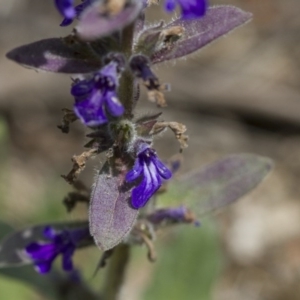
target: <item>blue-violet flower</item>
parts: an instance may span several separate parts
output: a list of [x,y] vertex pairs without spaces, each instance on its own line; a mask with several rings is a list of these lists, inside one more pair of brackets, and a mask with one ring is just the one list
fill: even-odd
[[34,242],[28,245],[25,249],[26,254],[32,259],[38,272],[43,274],[49,272],[51,268],[53,262],[58,255],[62,253],[62,266],[65,271],[72,271],[73,269],[72,257],[80,241],[81,241],[90,235],[88,228],[84,229],[65,230],[57,232],[50,226],[46,226],[44,230],[44,235],[51,243],[41,242]]
[[130,61],[130,67],[135,76],[142,79],[146,86],[149,90],[159,90],[160,88],[159,80],[156,76],[152,71],[150,67],[150,61],[148,57],[139,54],[132,57]]
[[185,206],[181,205],[182,206],[175,207],[171,207],[159,209],[148,215],[148,220],[154,224],[158,225],[164,222],[171,223],[193,223],[197,226],[201,225],[200,224],[200,223],[196,218],[195,214]]
[[137,153],[137,157],[135,161],[133,168],[126,175],[126,182],[132,182],[140,178],[139,184],[132,190],[132,205],[136,210],[146,205],[147,202],[152,196],[158,190],[162,184],[162,178],[166,180],[171,178],[172,174],[170,170],[160,161],[156,154],[155,150],[151,149],[147,143],[141,143],[138,149]]
[[93,127],[107,123],[107,112],[114,117],[118,117],[122,115],[124,111],[124,107],[119,101],[117,97],[118,77],[118,64],[116,61],[112,61],[99,71],[100,72],[95,73],[92,79],[82,80],[75,82],[71,89],[71,93],[75,98],[74,112],[77,116],[85,125]]
[[80,16],[80,15],[85,9],[87,7],[94,1],[92,0],[85,0],[80,4],[76,6],[74,6],[74,0],[55,0],[56,6],[57,8],[64,18],[60,26],[67,26],[71,24],[75,18]]
[[186,19],[190,19],[202,17],[206,13],[207,7],[207,0],[165,0],[165,7],[166,11],[171,12],[175,9],[177,4],[180,6],[182,14],[182,18]]

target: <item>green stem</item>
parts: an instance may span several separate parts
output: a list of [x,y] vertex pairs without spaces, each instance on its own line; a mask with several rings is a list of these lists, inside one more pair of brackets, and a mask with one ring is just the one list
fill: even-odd
[[[124,117],[129,119],[132,118],[133,105],[134,105],[133,101],[134,91],[134,78],[132,74],[129,70],[125,70],[122,75],[121,79],[120,80],[120,87],[119,92],[121,100],[125,108],[125,112]],[[132,54],[133,46],[133,42],[135,23],[133,23],[123,29],[122,36],[122,48],[123,52],[125,55],[127,60],[129,59]]]
[[[128,245],[120,244],[115,248],[111,258],[108,263],[108,267],[105,279],[103,292],[102,295],[104,300],[117,300],[121,288],[124,280],[127,265],[129,260],[130,252],[130,248]],[[134,92],[134,78],[129,70],[125,70],[122,74],[120,81],[120,86],[119,91],[120,99],[125,108],[124,117],[131,119],[134,106],[133,100]],[[122,50],[128,60],[132,54],[134,31],[135,25],[134,23],[123,29],[122,35]]]
[[130,246],[122,244],[115,248],[111,258],[108,263],[106,277],[105,276],[104,289],[102,295],[102,300],[117,300],[121,288],[124,281],[125,273],[127,265],[129,260],[130,254]]

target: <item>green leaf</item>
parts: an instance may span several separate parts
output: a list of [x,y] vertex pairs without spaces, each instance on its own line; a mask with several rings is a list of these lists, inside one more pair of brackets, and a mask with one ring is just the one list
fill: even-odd
[[220,160],[198,170],[189,173],[180,178],[179,182],[174,183],[170,187],[170,194],[166,193],[166,195],[172,204],[183,204],[192,210],[198,217],[208,212],[228,205],[234,202],[255,188],[266,176],[272,168],[273,164],[271,159],[257,155],[251,154],[235,154],[226,157]]

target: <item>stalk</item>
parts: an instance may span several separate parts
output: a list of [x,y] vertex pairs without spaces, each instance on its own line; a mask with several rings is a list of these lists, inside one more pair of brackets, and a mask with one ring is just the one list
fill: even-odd
[[[115,248],[112,256],[109,261],[107,269],[106,278],[104,283],[104,287],[102,295],[104,300],[117,300],[122,286],[123,284],[127,265],[129,261],[130,253],[130,248],[128,245],[120,244]],[[120,99],[125,109],[124,117],[131,119],[133,115],[132,113],[134,106],[134,78],[132,74],[129,70],[125,70],[122,74],[120,81],[120,87],[119,91]],[[132,23],[123,30],[122,35],[122,48],[123,52],[128,60],[132,54],[135,23]]]
[[111,258],[109,259],[104,285],[104,287],[101,299],[106,300],[117,300],[122,286],[124,281],[126,270],[127,265],[129,261],[130,255],[130,246],[122,244],[115,248]]
[[[132,74],[129,70],[125,70],[122,74],[120,81],[120,87],[119,89],[120,99],[125,109],[124,117],[130,119],[132,118],[132,113],[134,106],[134,78]],[[122,48],[123,52],[128,60],[132,54],[135,23],[132,23],[123,30],[122,35]]]

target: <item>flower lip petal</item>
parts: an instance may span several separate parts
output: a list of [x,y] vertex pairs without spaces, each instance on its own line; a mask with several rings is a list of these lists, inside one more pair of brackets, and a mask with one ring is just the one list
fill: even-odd
[[94,90],[89,97],[84,100],[76,100],[74,106],[74,111],[77,116],[85,125],[90,126],[92,127],[101,125],[107,122],[107,118],[104,112],[103,103],[103,99],[100,91]]
[[26,246],[25,250],[27,254],[31,255],[30,256],[38,251],[40,251],[40,250],[42,246],[41,244],[34,242]]
[[94,88],[94,84],[95,84],[93,79],[91,80],[83,80],[76,83],[71,87],[71,94],[75,97],[79,97],[84,96],[91,92],[92,92],[93,88]]
[[143,178],[142,182],[132,190],[132,199],[131,203],[133,207],[133,208],[138,209],[144,206],[147,200],[147,198],[145,194],[146,180],[147,179]]
[[43,234],[47,239],[52,240],[55,238],[56,234],[55,229],[54,231],[53,227],[49,226],[46,226],[44,229]]
[[207,0],[176,0],[178,1],[182,11],[182,17],[185,19],[192,19],[201,17],[205,15],[207,8]]
[[73,5],[74,1],[75,0],[57,0],[55,1],[57,8],[62,15],[66,18],[70,19],[74,19],[76,16],[76,11]]
[[73,248],[67,248],[69,249],[65,252],[63,254],[62,260],[62,264],[63,270],[67,271],[71,271],[73,270],[73,266],[72,257],[75,251],[75,247]]
[[81,13],[94,1],[92,0],[85,0],[80,4],[74,7],[73,6],[73,0],[56,0],[56,5],[61,14],[65,17],[59,26],[63,27],[67,26],[73,23],[74,19],[80,17]]
[[38,272],[42,274],[45,274],[49,272],[51,268],[52,264],[52,261],[42,261],[35,263],[35,267]]
[[51,259],[57,255],[58,251],[58,250],[55,244],[51,243],[49,244],[45,244],[35,243],[36,242],[29,244],[25,249],[26,253],[34,260],[47,260]]
[[82,109],[82,108],[75,105],[74,110],[75,113],[81,121],[83,123],[87,126],[92,127],[100,126],[101,125],[107,123],[108,120],[105,115],[102,109],[97,110],[97,114],[90,114],[85,111],[85,109]]
[[115,92],[110,92],[106,94],[105,100],[106,106],[110,114],[115,117],[121,116],[124,112],[124,108],[122,104],[119,101],[117,97]]
[[154,157],[153,159],[153,163],[154,163],[159,174],[162,178],[166,180],[171,178],[172,176],[172,172],[157,158],[159,157]]
[[161,181],[160,177],[155,171],[156,168],[152,162],[150,162],[149,166],[144,165],[143,170],[144,176],[142,181],[137,187],[133,189],[132,194],[132,206],[137,209],[141,208],[141,207],[145,206],[148,201],[155,193],[160,187],[161,185]]
[[131,182],[135,180],[139,177],[141,176],[143,169],[142,163],[141,165],[139,158],[138,160],[137,158],[133,167],[126,175],[125,179],[127,182]]

